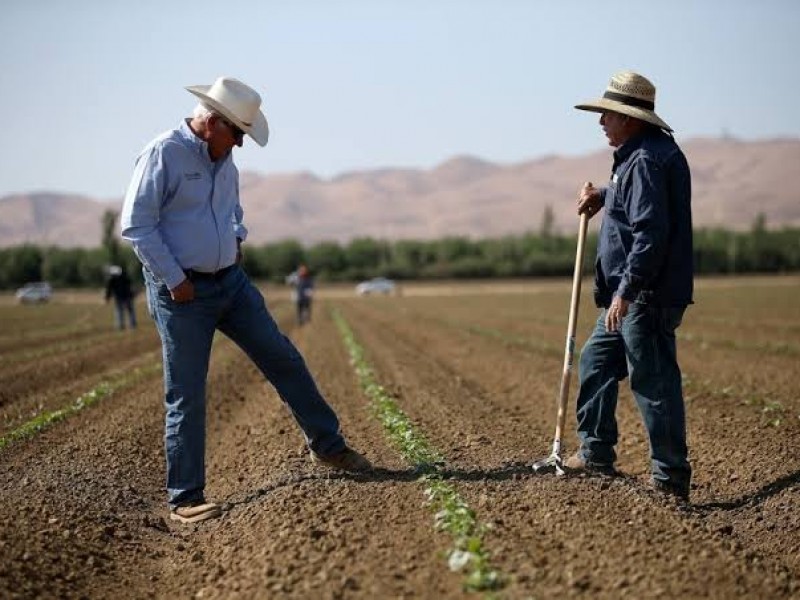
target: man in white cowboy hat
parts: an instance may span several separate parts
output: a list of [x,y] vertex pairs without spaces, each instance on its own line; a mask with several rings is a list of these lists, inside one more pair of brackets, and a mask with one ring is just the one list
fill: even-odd
[[691,470],[687,455],[685,413],[680,371],[676,355],[675,332],[693,295],[693,256],[690,171],[685,157],[671,135],[671,129],[655,112],[655,86],[645,77],[629,71],[614,74],[602,98],[577,105],[577,109],[601,113],[599,122],[611,146],[615,147],[611,179],[605,187],[596,188],[590,183],[584,184],[577,200],[578,213],[592,216],[605,209],[599,235],[594,290],[596,304],[601,310],[594,329],[580,356],[580,388],[577,401],[577,427],[581,448],[564,463],[569,470],[613,473],[618,432],[615,416],[619,381],[627,376],[649,436],[651,454],[652,484],[655,490],[688,501]]
[[349,471],[369,471],[371,463],[347,445],[340,432],[338,419],[319,391],[303,359],[290,340],[281,333],[267,309],[264,299],[239,265],[241,258],[240,245],[247,237],[239,195],[238,171],[232,160],[232,147],[242,146],[245,133],[262,147],[268,142],[269,130],[258,93],[237,79],[222,76],[210,86],[191,86],[186,89],[200,100],[192,116],[148,144],[137,159],[122,211],[121,232],[130,241],[143,266],[149,309],[162,339],[165,383],[167,487],[171,520],[192,523],[221,515],[221,508],[205,499],[205,387],[214,330],[219,330],[236,342],[255,363],[290,408],[303,433],[313,462]]

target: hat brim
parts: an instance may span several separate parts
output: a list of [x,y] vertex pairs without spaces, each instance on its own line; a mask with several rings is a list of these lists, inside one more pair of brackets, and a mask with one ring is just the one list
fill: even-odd
[[630,116],[655,125],[669,132],[674,130],[654,112],[644,109],[624,104],[620,102],[605,98],[601,98],[596,100],[591,100],[574,106],[575,109],[600,113],[610,111]]
[[259,146],[263,147],[267,144],[269,137],[269,129],[267,120],[263,113],[259,110],[253,123],[249,125],[246,124],[239,119],[224,106],[212,98],[207,95],[208,90],[212,87],[208,85],[197,85],[195,86],[187,86],[185,89],[202,100],[202,102],[220,113],[228,119],[235,125],[251,137]]

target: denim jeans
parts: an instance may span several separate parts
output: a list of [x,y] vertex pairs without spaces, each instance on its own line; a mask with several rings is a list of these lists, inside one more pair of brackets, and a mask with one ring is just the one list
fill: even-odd
[[131,329],[135,329],[137,325],[133,299],[131,298],[127,298],[123,299],[115,299],[115,319],[116,327],[121,330],[125,328],[125,315],[127,315],[128,323]]
[[297,300],[296,305],[297,324],[302,325],[311,321],[311,298],[306,298]]
[[144,269],[148,298],[148,308],[154,319],[162,341],[166,417],[165,440],[169,504],[174,506],[203,498],[205,483],[205,448],[206,382],[213,336],[217,329],[233,340],[257,366],[288,406],[303,432],[307,445],[318,454],[325,455],[337,452],[345,447],[337,417],[320,393],[302,357],[289,339],[281,333],[266,307],[264,298],[238,265],[218,279],[200,278],[194,280],[195,299],[187,303],[174,303],[166,285],[156,280],[148,270]]
[[605,326],[606,309],[601,310],[594,329],[582,351],[580,359],[580,386],[577,402],[578,435],[581,443],[580,454],[585,461],[600,465],[612,465],[616,458],[614,447],[619,439],[615,415],[618,395],[618,382],[629,376],[631,387],[649,437],[653,478],[675,486],[688,488],[691,476],[691,469],[687,457],[685,412],[680,371],[677,361],[675,331],[680,324],[685,308],[662,308],[632,303],[619,331],[607,332]]

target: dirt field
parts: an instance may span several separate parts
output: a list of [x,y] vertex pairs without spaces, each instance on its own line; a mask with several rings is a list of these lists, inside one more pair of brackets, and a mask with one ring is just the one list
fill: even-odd
[[[226,505],[222,519],[189,526],[169,522],[165,503],[161,355],[156,330],[139,304],[140,329],[114,332],[111,311],[90,294],[59,294],[49,306],[16,306],[6,297],[0,306],[0,598],[457,598],[490,595],[506,598],[800,598],[800,277],[698,280],[696,299],[679,331],[679,356],[683,367],[694,478],[688,507],[657,497],[648,490],[648,446],[638,414],[625,384],[619,406],[619,479],[534,475],[529,464],[550,452],[570,293],[568,281],[456,285],[406,285],[398,297],[355,298],[348,287],[320,291],[311,324],[298,330],[284,289],[264,290],[276,319],[304,354],[319,385],[340,416],[347,440],[381,468],[374,474],[355,476],[333,473],[310,464],[292,416],[242,353],[225,338],[216,339],[209,380],[207,496]],[[436,525],[436,506],[427,500],[426,480],[391,442],[361,383],[340,325],[347,325],[382,392],[407,416],[416,433],[443,457],[437,476],[456,493],[480,527],[475,533],[502,585],[493,591],[465,592],[466,572],[448,568],[455,537]],[[597,314],[586,291],[581,308],[577,347],[581,347]],[[565,450],[574,449],[574,377]]]

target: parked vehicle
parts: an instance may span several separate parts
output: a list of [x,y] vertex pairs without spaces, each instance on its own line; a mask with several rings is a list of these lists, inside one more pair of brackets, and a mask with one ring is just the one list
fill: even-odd
[[391,280],[384,277],[377,277],[360,283],[355,287],[356,294],[362,296],[376,294],[390,295],[396,293],[396,284]]
[[48,302],[52,296],[52,286],[47,282],[30,282],[17,290],[15,295],[18,302],[23,303],[39,303]]

